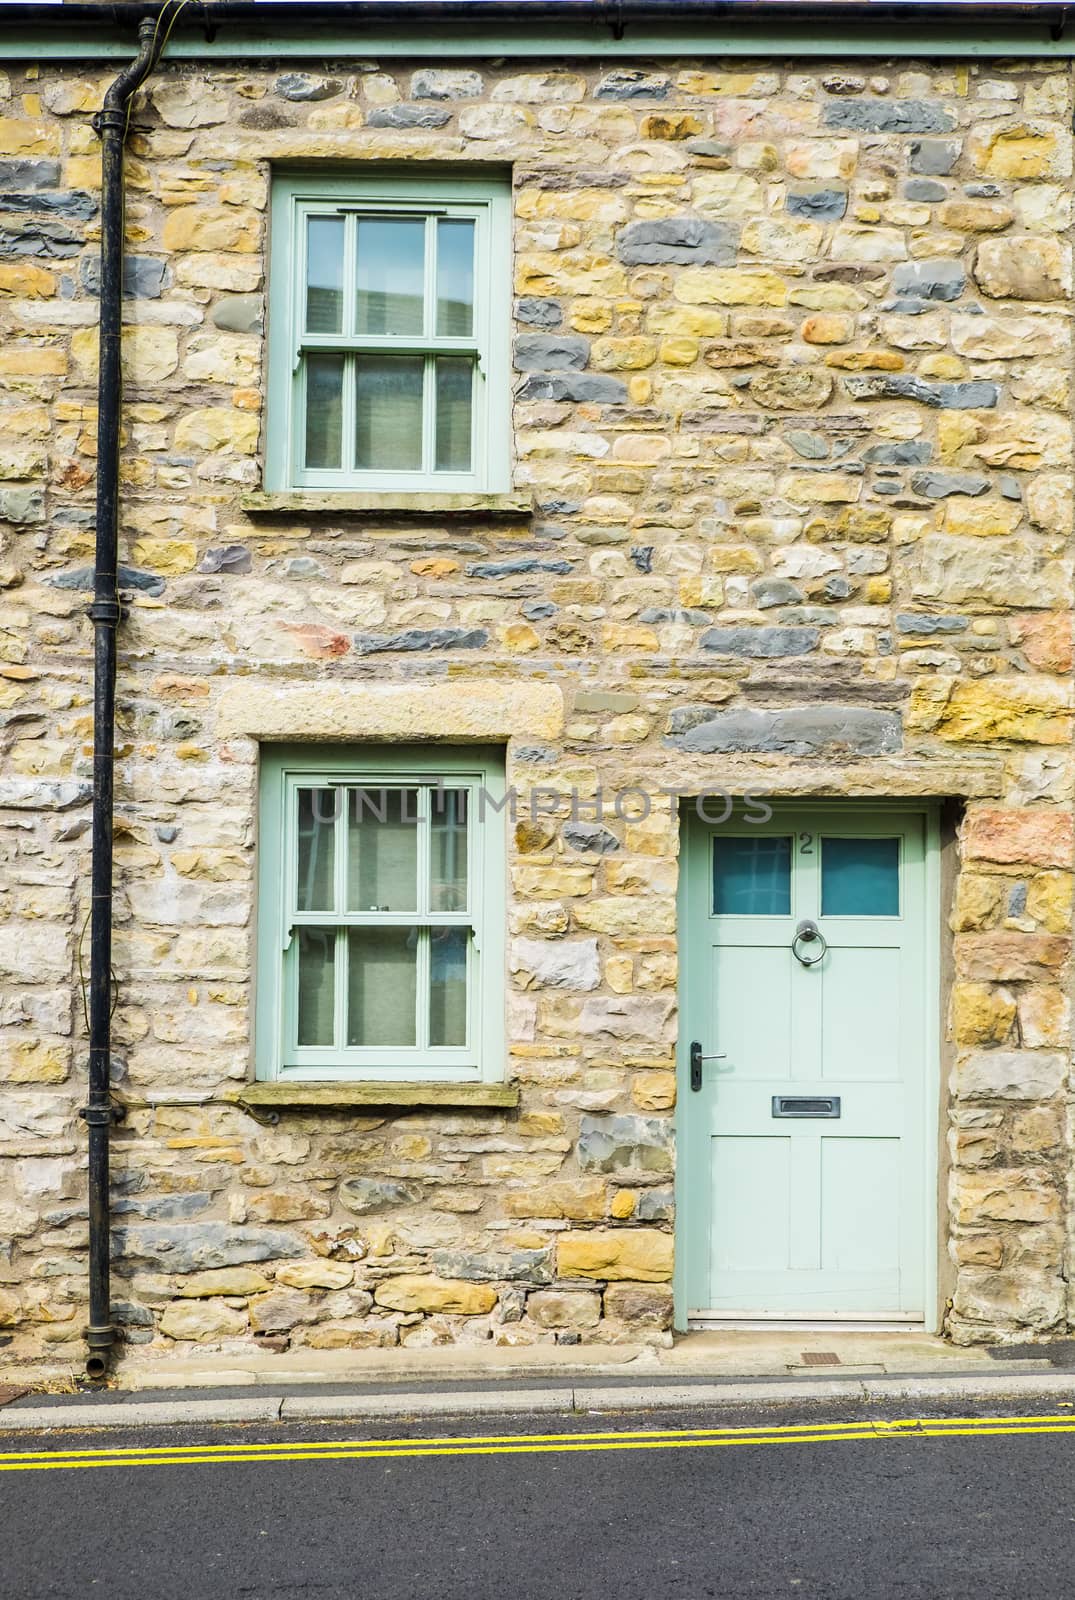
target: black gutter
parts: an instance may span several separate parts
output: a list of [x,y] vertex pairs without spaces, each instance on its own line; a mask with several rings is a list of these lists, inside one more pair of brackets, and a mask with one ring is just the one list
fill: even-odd
[[[1072,8],[1055,0],[277,0],[192,0],[176,18],[176,31],[199,30],[211,39],[221,23],[257,24],[257,30],[271,36],[285,26],[310,26],[443,21],[474,25],[486,22],[588,22],[619,32],[631,22],[662,24],[684,21],[721,23],[866,19],[916,16],[916,21],[943,22],[970,20],[978,31],[983,23],[1034,23],[1062,28]],[[157,0],[74,0],[61,6],[42,4],[37,0],[11,0],[0,7],[0,27],[33,21],[63,29],[75,24],[134,26],[144,20],[157,18],[162,8]],[[510,54],[511,30],[505,35],[505,51]]]
[[122,398],[121,351],[124,238],[124,152],[132,98],[155,66],[161,47],[156,21],[151,16],[139,25],[140,53],[107,90],[103,108],[92,123],[102,142],[102,179],[98,413],[94,597],[88,612],[94,626],[94,721],[88,1103],[81,1113],[88,1127],[89,1306],[87,1376],[104,1379],[116,1333],[110,1316],[109,1137],[117,1112],[110,1095],[112,984],[113,807],[117,631],[121,616],[117,583],[120,426]]

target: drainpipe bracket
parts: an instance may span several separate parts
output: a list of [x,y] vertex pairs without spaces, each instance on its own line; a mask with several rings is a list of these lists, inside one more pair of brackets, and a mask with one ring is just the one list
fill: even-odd
[[95,624],[99,623],[114,627],[118,626],[123,616],[123,608],[117,598],[94,598],[92,603],[87,607],[87,614]]
[[104,1105],[89,1105],[80,1109],[78,1115],[90,1126],[109,1126],[115,1123],[122,1123],[126,1118],[126,1107],[116,1102],[110,1102]]
[[114,1344],[116,1340],[116,1329],[111,1323],[102,1325],[89,1325],[84,1328],[83,1335],[85,1341],[91,1350],[109,1350]]
[[129,111],[127,107],[110,107],[106,106],[95,113],[90,119],[93,130],[100,138],[108,130],[126,131],[128,125]]

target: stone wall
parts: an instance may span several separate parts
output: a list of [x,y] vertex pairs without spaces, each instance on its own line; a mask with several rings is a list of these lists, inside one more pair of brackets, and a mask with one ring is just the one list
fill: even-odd
[[[1071,74],[1065,66],[908,64],[639,64],[431,68],[343,63],[320,74],[263,66],[165,67],[131,122],[122,548],[127,609],[119,676],[116,1088],[130,1109],[115,1137],[116,1297],[129,1340],[162,1352],[256,1340],[270,1347],[670,1339],[678,818],[673,798],[658,794],[649,817],[520,818],[512,859],[509,1077],[521,1087],[520,1110],[288,1114],[270,1130],[222,1099],[249,1075],[257,730],[221,707],[246,689],[438,684],[463,729],[477,687],[544,682],[561,688],[567,713],[558,733],[511,742],[509,779],[567,790],[753,788],[776,794],[941,794],[963,799],[947,1020],[951,1332],[962,1340],[1065,1328],[1069,1173],[1067,976],[1071,906]],[[31,68],[0,83],[0,585],[0,824],[0,1333],[10,1356],[78,1358],[85,1297],[83,1010],[78,974],[89,898],[90,670],[99,156],[89,122],[107,78]],[[267,197],[271,161],[489,162],[514,171],[518,485],[535,496],[530,520],[249,515],[241,497],[259,486]]]

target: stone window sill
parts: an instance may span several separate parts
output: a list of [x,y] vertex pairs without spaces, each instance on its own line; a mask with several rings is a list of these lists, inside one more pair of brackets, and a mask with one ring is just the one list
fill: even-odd
[[321,517],[351,516],[405,518],[480,518],[499,519],[528,517],[533,511],[532,496],[522,493],[485,494],[481,493],[438,494],[434,492],[408,494],[305,491],[272,492],[256,491],[241,496],[242,509],[250,516],[294,514]]
[[352,1107],[512,1108],[519,1104],[519,1089],[512,1084],[475,1082],[379,1082],[369,1081],[311,1082],[277,1080],[270,1082],[252,1082],[223,1096],[229,1102],[258,1115],[274,1119],[281,1109],[344,1109]]

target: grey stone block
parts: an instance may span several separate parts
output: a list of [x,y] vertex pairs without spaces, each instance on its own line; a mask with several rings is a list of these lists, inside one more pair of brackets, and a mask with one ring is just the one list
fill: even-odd
[[[166,583],[162,577],[120,564],[116,570],[120,589],[133,589],[156,597],[163,593]],[[94,569],[88,566],[50,575],[43,580],[51,586],[66,590],[92,592],[94,585]]]
[[951,173],[959,158],[962,148],[961,140],[947,140],[927,139],[912,142],[910,149],[910,167],[913,172],[929,176],[944,176]]
[[600,374],[581,373],[577,374],[566,373],[553,375],[530,375],[520,385],[517,398],[528,401],[545,400],[585,403],[624,404],[627,399],[627,388],[622,380]]
[[699,643],[703,649],[717,653],[742,656],[754,659],[763,659],[794,656],[810,653],[817,648],[820,636],[818,629],[813,627],[767,627],[731,626],[711,628],[701,636]]
[[252,567],[251,553],[247,547],[241,544],[234,544],[221,547],[211,547],[207,549],[198,567],[198,571],[205,574],[212,574],[222,572],[232,574],[248,573]]
[[417,1204],[423,1197],[424,1191],[421,1184],[374,1178],[356,1177],[347,1179],[340,1185],[339,1196],[340,1204],[351,1213],[360,1215],[401,1205]]
[[576,1152],[580,1171],[614,1174],[621,1179],[644,1182],[671,1175],[673,1168],[674,1135],[671,1120],[633,1115],[602,1116],[582,1115]]
[[419,652],[439,650],[482,649],[489,643],[489,633],[484,629],[438,628],[427,630],[413,629],[389,635],[381,635],[358,633],[353,636],[354,648],[361,654],[393,652]]
[[872,133],[917,134],[947,133],[955,127],[955,117],[940,102],[913,100],[892,100],[870,97],[829,102],[822,109],[822,127]]
[[924,464],[930,460],[932,453],[932,445],[924,441],[899,441],[897,442],[874,445],[868,448],[863,454],[862,460],[867,463],[894,466],[907,466]]
[[565,560],[542,560],[538,558],[520,557],[498,562],[471,563],[465,568],[468,577],[489,578],[497,578],[523,575],[535,572],[549,572],[561,575],[571,574],[572,564]]
[[275,82],[275,93],[288,101],[299,102],[318,101],[334,97],[342,91],[343,86],[340,80],[327,78],[305,73],[292,72],[281,75]]
[[654,265],[665,264],[730,266],[736,261],[736,239],[730,228],[692,215],[632,222],[621,231],[616,242],[616,251],[620,261],[627,265]]
[[1015,1051],[991,1050],[973,1053],[957,1066],[954,1076],[954,1085],[960,1097],[1025,1100],[1049,1100],[1060,1091],[1067,1075],[1067,1062],[1062,1052],[1021,1050]]
[[444,69],[428,68],[417,71],[412,75],[410,88],[413,100],[456,100],[477,98],[483,93],[483,79],[477,71],[465,69]]
[[[155,299],[161,296],[165,278],[166,262],[158,258],[126,255],[123,265],[123,293],[126,298]],[[96,254],[84,257],[80,263],[80,279],[85,292],[95,297],[100,293],[100,257]]]
[[54,188],[59,185],[61,169],[59,161],[27,159],[0,160],[0,192],[37,188]]
[[921,637],[958,634],[966,631],[969,626],[969,619],[965,617],[914,613],[898,613],[895,618],[896,631],[901,634]]
[[122,1261],[134,1261],[170,1273],[181,1274],[203,1269],[220,1268],[247,1262],[296,1257],[307,1253],[306,1247],[292,1234],[279,1230],[219,1222],[205,1222],[197,1224],[136,1225],[114,1231],[112,1237],[113,1256]]
[[133,1215],[149,1220],[166,1221],[193,1217],[206,1210],[212,1204],[214,1197],[209,1191],[194,1191],[186,1193],[149,1196],[139,1194],[115,1197],[111,1202],[112,1216]]
[[824,599],[831,602],[840,602],[849,598],[852,592],[852,585],[843,575],[835,574],[827,579],[823,588]]
[[563,313],[561,302],[550,298],[527,296],[516,300],[515,313],[518,321],[528,325],[550,329],[559,327],[562,323]]
[[568,847],[580,853],[589,853],[603,855],[610,854],[620,849],[620,842],[614,833],[597,823],[581,822],[569,822],[562,828],[562,837]]
[[645,1190],[640,1194],[635,1214],[639,1221],[652,1222],[671,1222],[674,1218],[674,1192],[671,1188]]
[[672,624],[689,625],[703,625],[711,620],[709,612],[694,608],[666,607],[648,607],[639,612],[638,621],[643,624],[650,625]]
[[761,710],[737,710],[714,713],[706,722],[693,722],[679,732],[673,714],[671,731],[664,741],[667,745],[697,753],[769,752],[799,756],[864,756],[890,754],[902,749],[902,724],[898,713],[848,706],[835,705],[801,708]]
[[509,1252],[469,1252],[453,1250],[436,1250],[431,1253],[431,1264],[435,1272],[444,1277],[479,1282],[522,1281],[537,1285],[549,1283],[552,1279],[552,1248],[534,1250],[517,1250]]
[[997,480],[997,486],[1002,497],[1014,501],[1022,500],[1022,486],[1016,478],[1008,474],[1001,474]]
[[517,337],[514,344],[514,365],[517,370],[533,372],[557,372],[583,369],[588,362],[590,346],[588,339],[576,336],[555,334],[525,334]]
[[830,189],[790,192],[786,195],[785,208],[788,214],[819,221],[841,219],[846,213],[848,196],[845,190]]
[[929,178],[918,178],[909,180],[905,185],[904,190],[905,197],[911,201],[921,203],[933,203],[945,201],[948,196],[948,190],[946,186]]
[[916,261],[900,263],[894,269],[892,280],[893,291],[897,294],[905,294],[932,300],[953,301],[959,298],[966,286],[966,276],[959,262],[943,258],[934,260]]
[[68,217],[74,220],[88,220],[98,212],[99,205],[95,196],[85,191],[45,191],[5,192],[0,196],[0,212],[31,212]]
[[45,514],[43,493],[41,489],[32,487],[8,487],[0,489],[0,520],[15,524],[31,524],[43,521]]
[[751,593],[759,609],[767,609],[777,606],[802,603],[806,598],[801,590],[789,580],[782,578],[761,578],[751,584]]
[[83,247],[83,237],[60,221],[42,220],[38,222],[28,221],[20,225],[0,226],[0,256],[17,256],[50,259],[61,259],[79,254]]
[[955,495],[977,497],[987,492],[990,486],[990,479],[982,474],[946,472],[939,470],[912,474],[911,486],[914,493],[929,498],[937,499]]
[[257,293],[224,296],[212,309],[211,318],[215,326],[221,330],[241,333],[262,332],[264,324],[263,316],[264,308],[263,297]]
[[821,435],[800,430],[794,430],[785,435],[786,443],[803,459],[818,460],[827,458],[829,454],[829,445],[826,439]]
[[427,104],[402,104],[379,107],[370,112],[367,121],[369,127],[403,130],[427,128],[432,129],[443,127],[450,119],[451,113],[439,106]]
[[850,397],[858,400],[881,399],[912,399],[936,409],[991,409],[997,406],[999,395],[997,384],[981,380],[930,383],[912,375],[885,375],[864,377],[846,377],[845,382]]
[[557,613],[559,608],[551,602],[528,602],[522,606],[522,614],[528,621],[539,621],[546,620]]
[[595,98],[619,100],[647,99],[665,100],[671,92],[671,80],[664,74],[649,72],[639,69],[616,69],[607,73],[599,82],[594,92]]

